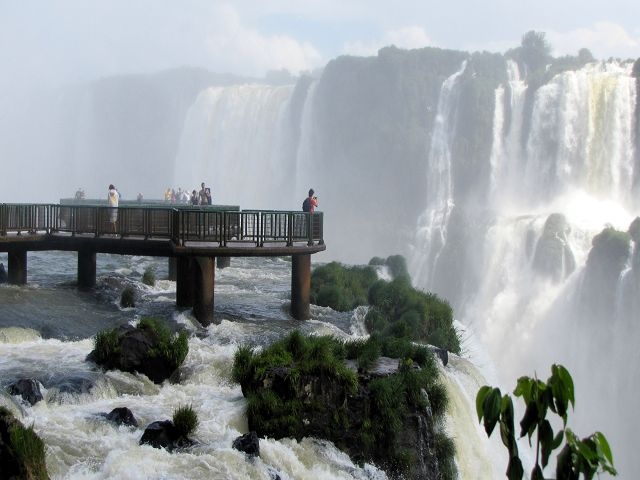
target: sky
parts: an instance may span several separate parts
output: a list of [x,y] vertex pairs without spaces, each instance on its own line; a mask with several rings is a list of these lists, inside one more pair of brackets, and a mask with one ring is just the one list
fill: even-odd
[[339,55],[375,55],[379,48],[389,45],[405,48],[436,47],[460,50],[502,52],[519,45],[522,35],[529,30],[544,31],[555,55],[574,54],[581,48],[589,48],[597,59],[640,57],[640,3],[636,0],[522,0],[448,1],[414,0],[235,0],[0,0],[0,89],[30,86],[56,86],[118,74],[149,73],[181,66],[202,67],[214,72],[260,77],[269,71],[285,69],[295,74],[320,68]]

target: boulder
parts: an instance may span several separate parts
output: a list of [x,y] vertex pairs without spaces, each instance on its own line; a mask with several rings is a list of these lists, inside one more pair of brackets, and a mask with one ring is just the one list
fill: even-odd
[[239,437],[234,440],[232,445],[234,449],[238,450],[245,453],[251,457],[255,457],[260,455],[259,440],[257,433],[254,430]]
[[42,385],[37,380],[31,379],[21,379],[9,385],[8,390],[11,395],[18,395],[31,405],[43,400],[43,396],[41,390]]
[[117,425],[124,425],[129,426],[138,427],[138,423],[135,417],[129,408],[125,407],[118,407],[113,409],[110,413],[106,415],[107,420],[111,421]]
[[[35,434],[31,428],[25,428],[5,407],[0,407],[0,478],[5,479],[49,479],[46,469],[44,444],[40,438]],[[12,432],[16,430],[22,431],[19,437],[30,453],[26,458],[18,453],[12,439]]]
[[571,229],[564,215],[560,214],[551,214],[546,221],[541,235],[536,244],[533,262],[533,268],[539,273],[558,281],[563,279],[574,271],[576,267],[576,263],[575,258],[567,240],[567,235],[570,233]]
[[193,445],[193,441],[179,433],[172,421],[168,420],[162,421],[155,421],[147,426],[139,442],[140,445],[147,444],[155,448],[163,448],[171,452],[176,449],[189,447]]
[[178,367],[170,356],[159,354],[159,352],[163,352],[166,348],[157,332],[150,328],[136,328],[130,325],[123,325],[117,329],[116,348],[109,351],[105,354],[92,350],[87,359],[96,363],[107,369],[116,369],[133,373],[142,373],[155,383],[161,383],[172,376],[177,371]]

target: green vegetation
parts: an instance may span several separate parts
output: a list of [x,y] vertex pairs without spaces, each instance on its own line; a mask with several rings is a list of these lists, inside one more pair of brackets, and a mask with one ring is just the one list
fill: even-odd
[[8,409],[0,406],[0,444],[2,452],[2,463],[3,473],[9,478],[23,478],[31,480],[44,480],[49,478],[46,468],[44,443],[34,431],[32,426],[24,427],[11,413]]
[[[341,343],[327,336],[315,337],[305,337],[298,331],[294,331],[285,338],[274,343],[257,355],[250,347],[240,347],[235,356],[232,374],[233,380],[241,384],[244,393],[248,401],[248,413],[256,430],[264,432],[287,432],[282,435],[301,439],[304,427],[299,414],[302,409],[302,398],[295,395],[300,379],[304,376],[321,376],[331,378],[344,388],[346,392],[355,393],[357,388],[357,375],[344,364],[344,350]],[[270,369],[284,367],[288,369],[278,385],[277,391],[262,389],[262,380]]]
[[457,354],[460,354],[460,340],[453,324],[453,313],[449,304],[434,294],[424,292],[414,289],[406,278],[401,277],[390,282],[379,280],[370,287],[368,298],[371,307],[365,319],[366,327],[371,334],[379,334],[384,337],[400,338],[429,343]]
[[[311,302],[323,306],[328,306],[339,311],[348,311],[359,305],[369,304],[371,306],[365,320],[369,333],[385,339],[388,350],[394,339],[410,340],[429,343],[457,354],[460,354],[460,341],[453,325],[453,314],[450,305],[433,294],[414,289],[411,285],[405,258],[400,255],[393,255],[384,260],[379,257],[372,258],[366,267],[359,266],[347,267],[336,262],[317,267],[313,272],[311,283]],[[373,266],[387,265],[393,281],[378,280]],[[375,350],[376,346],[372,344],[367,347]],[[366,355],[363,355],[362,361],[366,363]]]
[[[156,339],[155,345],[146,352],[150,358],[161,358],[171,369],[177,369],[183,362],[188,352],[188,340],[186,331],[182,331],[176,336],[161,320],[150,317],[145,317],[140,320],[137,328],[150,333],[152,338]],[[122,332],[117,328],[99,331],[94,339],[94,349],[91,355],[93,360],[98,364],[110,366],[119,364],[118,358],[121,353]]]
[[[232,373],[233,379],[241,384],[243,393],[247,398],[247,414],[249,418],[249,428],[267,436],[301,438],[307,434],[331,440],[340,448],[350,453],[358,461],[375,461],[384,463],[384,469],[402,474],[419,461],[411,450],[406,449],[401,440],[407,427],[407,416],[414,412],[431,410],[435,424],[433,428],[437,433],[435,447],[440,455],[437,460],[448,473],[443,478],[455,478],[453,442],[442,432],[442,423],[447,403],[446,389],[441,382],[435,358],[425,347],[416,346],[409,341],[390,338],[385,340],[375,334],[365,341],[343,342],[328,336],[306,337],[296,330],[285,338],[272,344],[259,353],[245,345],[236,351]],[[399,352],[400,365],[396,374],[358,377],[347,365],[346,360],[357,360],[360,371],[370,370],[380,356]]]
[[174,412],[172,420],[173,423],[179,436],[186,437],[191,434],[197,429],[199,422],[197,415],[192,406],[188,405],[189,406],[179,406]]
[[[535,463],[530,476],[531,480],[544,480],[543,470],[548,464],[552,452],[561,446],[564,439],[565,445],[556,457],[556,479],[578,480],[582,474],[588,480],[600,473],[617,474],[613,466],[612,453],[604,434],[597,432],[581,440],[567,427],[568,409],[575,406],[573,378],[563,366],[554,364],[551,368],[551,376],[546,383],[534,378],[522,377],[518,379],[517,386],[513,393],[517,397],[521,397],[525,403],[525,412],[520,422],[520,437],[528,436],[529,445],[535,432]],[[513,401],[507,393],[503,396],[498,388],[483,386],[479,391],[476,398],[476,407],[479,421],[484,421],[483,425],[488,436],[492,434],[495,427],[499,422],[501,438],[509,453],[509,461],[506,474],[510,480],[519,480],[523,478],[524,470],[519,455],[515,435]],[[562,419],[562,429],[555,433],[547,416],[549,411],[555,414]]]
[[145,269],[145,270],[142,277],[142,283],[149,286],[155,286],[156,281],[156,277],[155,270],[153,267],[149,267]]
[[124,288],[121,294],[120,306],[123,308],[131,308],[135,307],[135,291],[130,285]]
[[99,331],[94,338],[94,349],[92,353],[94,361],[99,364],[107,364],[114,358],[118,357],[121,351],[120,346],[120,340],[118,330],[118,328]]
[[177,336],[160,320],[152,317],[146,317],[141,319],[137,327],[138,329],[150,331],[154,333],[158,340],[157,344],[151,349],[150,354],[153,357],[160,357],[172,367],[176,369],[182,364],[188,353],[188,339],[187,334],[184,330],[179,332]]
[[311,302],[317,305],[328,306],[338,311],[348,311],[360,305],[366,304],[368,287],[378,278],[374,268],[367,266],[357,266],[347,267],[337,262],[332,262],[326,265],[320,266],[313,270],[311,281]]

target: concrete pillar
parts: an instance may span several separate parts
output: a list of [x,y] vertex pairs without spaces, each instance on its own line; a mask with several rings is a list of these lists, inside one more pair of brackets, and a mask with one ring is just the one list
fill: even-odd
[[192,307],[194,304],[195,282],[194,267],[193,265],[194,261],[193,257],[185,257],[177,257],[176,262],[177,266],[176,271],[176,303],[177,307]]
[[216,258],[217,264],[217,268],[221,269],[226,268],[230,266],[230,258],[232,258],[228,256],[224,257],[220,256]]
[[298,320],[305,320],[310,318],[310,296],[311,274],[311,254],[292,255],[291,295],[291,315]]
[[84,251],[80,250],[78,253],[77,278],[78,286],[82,288],[93,288],[96,284],[96,253],[93,251]]
[[177,258],[175,257],[168,257],[168,280],[176,281],[177,279]]
[[27,283],[27,250],[17,249],[19,250],[8,250],[8,283],[18,285],[23,285]]
[[207,326],[213,322],[214,316],[214,296],[215,274],[215,257],[195,257],[194,262],[195,284],[196,288],[193,309],[194,316],[203,326]]

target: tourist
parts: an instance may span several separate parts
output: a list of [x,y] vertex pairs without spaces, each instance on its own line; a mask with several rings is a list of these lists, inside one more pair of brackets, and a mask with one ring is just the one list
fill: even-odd
[[194,189],[192,192],[190,199],[190,203],[193,205],[198,205],[199,203],[199,197],[197,191]]
[[206,201],[205,204],[210,205],[212,205],[212,199],[211,192],[209,187],[205,188],[205,197]]
[[206,190],[205,184],[203,181],[201,184],[201,189],[199,192],[199,204],[202,205],[206,205],[207,203]]
[[6,283],[8,278],[7,273],[5,269],[5,267],[3,263],[0,263],[0,283]]
[[116,226],[117,218],[118,214],[117,209],[119,203],[119,199],[120,195],[113,184],[109,184],[108,199],[109,207],[111,207],[110,214],[110,221],[113,227],[113,233],[116,234]]
[[302,210],[305,212],[313,213],[315,209],[318,205],[318,200],[317,196],[314,196],[314,190],[310,189],[308,193],[308,197],[304,200],[302,207]]

